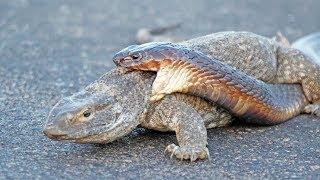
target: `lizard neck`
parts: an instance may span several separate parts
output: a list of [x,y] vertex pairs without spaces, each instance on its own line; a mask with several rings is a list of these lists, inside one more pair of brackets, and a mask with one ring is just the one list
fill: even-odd
[[120,101],[123,108],[130,112],[131,116],[133,117],[132,120],[139,124],[143,121],[145,121],[147,111],[150,105],[150,98],[151,94],[152,84],[156,76],[156,72],[135,71],[129,72],[125,69],[121,68],[117,68],[117,69],[113,71],[117,71],[117,76],[112,79],[114,79],[114,83],[120,91]]

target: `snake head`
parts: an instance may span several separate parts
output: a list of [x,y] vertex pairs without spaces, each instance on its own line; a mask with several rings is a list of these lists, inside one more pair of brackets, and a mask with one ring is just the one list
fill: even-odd
[[167,51],[174,45],[172,43],[154,42],[150,43],[148,43],[140,45],[132,45],[125,48],[120,51],[114,55],[113,59],[114,63],[118,66],[125,67],[130,69],[134,69],[150,71],[158,71],[160,68],[160,62],[164,60],[168,57],[167,53],[171,51]]

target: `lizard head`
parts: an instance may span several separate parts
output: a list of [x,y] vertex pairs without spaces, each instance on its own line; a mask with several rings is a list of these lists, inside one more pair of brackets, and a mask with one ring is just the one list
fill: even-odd
[[59,140],[72,140],[78,142],[94,141],[96,139],[102,139],[96,137],[99,133],[104,132],[108,134],[112,132],[116,127],[117,122],[122,111],[121,107],[116,101],[114,97],[108,95],[101,92],[91,93],[88,91],[84,90],[69,97],[64,98],[59,101],[53,108],[50,112],[47,121],[46,125],[44,129],[44,134],[52,139]]
[[114,55],[113,59],[114,63],[118,66],[125,67],[131,69],[135,69],[151,71],[158,71],[160,67],[160,61],[162,61],[167,59],[176,58],[175,53],[179,51],[177,51],[177,47],[181,47],[179,46],[171,43],[159,42],[150,42],[152,43],[148,43],[140,45],[132,45],[125,48]]
[[[85,89],[68,97],[61,99],[52,109],[49,113],[46,124],[43,131],[46,136],[55,140],[67,140],[79,143],[107,143],[119,138],[131,132],[139,123],[139,117],[143,112],[145,95],[140,93],[141,89],[143,89],[135,79],[140,77],[138,72],[133,72],[129,74],[123,74],[115,70],[105,75],[85,88]],[[138,77],[132,77],[136,75]]]

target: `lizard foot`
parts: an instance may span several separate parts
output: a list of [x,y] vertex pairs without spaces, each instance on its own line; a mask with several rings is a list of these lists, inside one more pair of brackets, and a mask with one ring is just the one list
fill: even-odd
[[307,105],[304,109],[304,112],[307,113],[313,114],[319,117],[320,117],[320,103],[315,103],[317,104],[311,104]]
[[207,147],[181,147],[174,144],[173,144],[166,146],[165,152],[171,153],[170,159],[173,155],[177,156],[175,157],[182,160],[189,160],[189,158],[191,162],[193,162],[198,159],[203,159],[208,158],[210,161],[210,157],[209,152]]

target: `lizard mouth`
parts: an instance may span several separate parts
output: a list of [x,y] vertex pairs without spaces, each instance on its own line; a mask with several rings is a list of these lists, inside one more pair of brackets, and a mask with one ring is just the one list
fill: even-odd
[[68,139],[67,135],[59,135],[47,134],[44,130],[44,134],[49,138],[53,140],[68,140]]
[[67,139],[67,134],[64,132],[53,126],[47,126],[43,131],[44,134],[51,139],[56,140],[60,140]]
[[86,142],[85,139],[91,138],[89,137],[73,138],[68,136],[67,134],[58,134],[60,135],[54,134],[46,133],[46,131],[44,131],[44,134],[49,138],[56,141],[68,141],[76,143],[86,143],[88,141],[89,143],[88,139]]
[[[102,133],[95,134],[89,135],[83,137],[73,138],[63,139],[65,140],[69,140],[72,142],[82,144],[86,143],[97,144],[104,144],[109,143],[130,132],[132,131],[130,130],[137,126],[135,124],[134,127],[128,126],[126,126],[122,124],[124,122],[120,121],[119,122],[115,122],[114,124],[107,126],[108,127],[107,130]],[[117,134],[116,136],[114,135]]]

